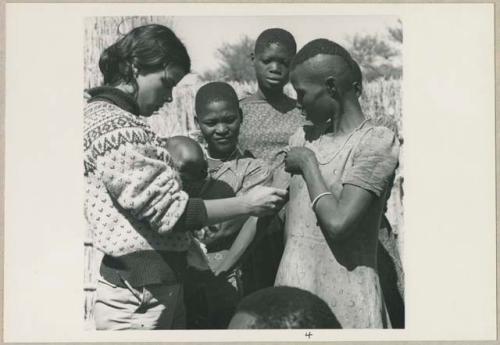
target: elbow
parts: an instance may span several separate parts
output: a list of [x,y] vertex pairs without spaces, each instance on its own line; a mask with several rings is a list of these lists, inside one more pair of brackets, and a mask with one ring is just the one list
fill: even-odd
[[347,235],[349,231],[349,227],[347,223],[341,220],[330,220],[324,225],[324,229],[327,235],[330,239],[335,240],[341,239]]

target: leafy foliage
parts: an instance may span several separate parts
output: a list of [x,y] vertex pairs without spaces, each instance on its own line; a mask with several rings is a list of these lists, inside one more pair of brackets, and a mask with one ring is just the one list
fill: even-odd
[[401,58],[401,48],[403,40],[403,34],[400,20],[398,26],[387,28],[387,37],[383,37],[376,35],[366,35],[356,34],[348,39],[349,43],[348,49],[353,57],[361,67],[363,74],[365,80],[370,81],[380,78],[389,79],[393,78],[398,79],[402,77],[402,67],[400,62]]
[[217,49],[217,54],[220,64],[217,69],[204,72],[201,76],[201,80],[208,81],[219,80],[241,82],[251,82],[256,80],[253,66],[250,59],[250,55],[254,49],[255,41],[247,36],[243,36],[238,42],[230,44],[231,43],[226,43]]

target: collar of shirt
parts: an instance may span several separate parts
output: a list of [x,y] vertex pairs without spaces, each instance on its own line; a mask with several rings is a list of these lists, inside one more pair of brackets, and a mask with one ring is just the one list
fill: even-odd
[[[237,147],[235,153],[231,155],[230,160],[225,161],[218,159],[210,157],[207,147],[203,145],[203,149],[207,158],[209,167],[209,174],[211,178],[216,179],[223,175],[226,171],[230,170],[234,173],[238,173],[237,172],[238,163],[239,159],[246,157],[239,147]],[[217,166],[214,169],[213,166]]]

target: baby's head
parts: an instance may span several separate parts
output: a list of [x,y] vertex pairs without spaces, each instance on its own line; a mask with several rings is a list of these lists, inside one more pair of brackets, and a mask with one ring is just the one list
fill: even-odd
[[185,136],[174,136],[166,139],[166,148],[169,152],[178,168],[183,184],[184,190],[191,196],[193,196],[199,192],[207,176],[207,172],[208,168],[202,148],[195,140]]
[[196,120],[207,144],[210,157],[222,159],[227,158],[237,147],[240,126],[242,119],[242,114],[236,92],[229,84],[222,82],[212,82],[202,86],[198,91],[195,98]]

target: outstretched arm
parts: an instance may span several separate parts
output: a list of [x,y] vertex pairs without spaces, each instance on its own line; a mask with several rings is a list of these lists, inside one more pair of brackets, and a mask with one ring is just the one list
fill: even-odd
[[241,229],[237,237],[233,243],[226,257],[222,263],[216,268],[214,273],[216,276],[223,272],[227,271],[236,264],[248,247],[252,242],[255,237],[257,225],[258,218],[254,217],[250,217],[245,223]]
[[256,186],[246,194],[232,198],[227,199],[205,200],[205,205],[207,209],[208,219],[208,226],[241,216],[249,215],[254,216],[260,216],[272,214],[278,210],[284,204],[288,191],[276,188],[263,186]]

